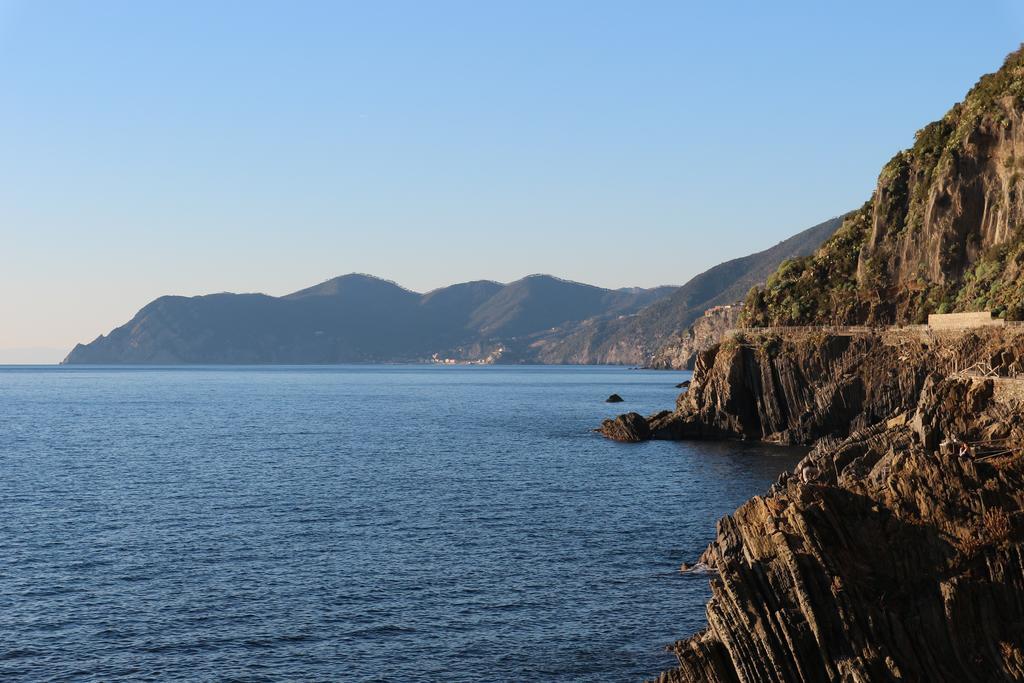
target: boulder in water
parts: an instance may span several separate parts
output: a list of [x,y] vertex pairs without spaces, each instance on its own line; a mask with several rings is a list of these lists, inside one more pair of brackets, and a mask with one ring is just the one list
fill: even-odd
[[619,403],[625,401],[622,397],[616,393],[612,393],[606,400],[605,403]]
[[646,418],[635,412],[630,412],[616,417],[604,420],[601,427],[598,431],[604,436],[613,440],[625,442],[636,442],[648,440],[651,436],[651,431]]

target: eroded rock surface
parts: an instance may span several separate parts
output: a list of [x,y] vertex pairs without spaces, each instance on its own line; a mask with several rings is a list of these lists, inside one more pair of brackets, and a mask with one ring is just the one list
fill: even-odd
[[678,397],[676,408],[669,421],[660,415],[658,429],[677,438],[733,438],[763,440],[783,444],[812,444],[823,438],[842,438],[915,405],[926,378],[934,372],[944,376],[964,369],[1001,375],[1024,374],[1024,328],[1013,327],[942,332],[894,329],[862,334],[834,334],[812,331],[782,335],[770,332],[750,333],[731,338],[699,355],[690,387]]
[[[930,313],[989,311],[1008,321],[1024,319],[1024,105],[1024,48],[1010,55],[999,72],[985,76],[943,119],[919,131],[912,149],[897,154],[881,172],[874,195],[812,256],[787,261],[745,300],[741,325],[767,329],[731,336],[696,358],[693,382],[672,413],[647,419],[652,438],[745,438],[815,445],[795,474],[783,476],[766,496],[756,497],[719,523],[715,540],[699,560],[715,571],[706,630],[673,645],[680,666],[660,676],[662,683],[872,682],[879,681],[978,682],[1024,680],[1024,519],[1024,335],[1020,327],[952,332],[862,327],[924,322]],[[824,325],[860,326],[843,332],[807,329]]]
[[789,260],[745,299],[744,323],[751,326],[781,325],[887,323],[925,323],[928,313],[988,310],[1012,320],[1024,319],[1024,179],[1024,48],[1009,55],[1000,70],[984,76],[943,118],[917,131],[913,148],[897,153],[880,173],[874,194],[861,209],[850,214],[835,235],[813,256]]
[[725,333],[737,325],[742,308],[740,304],[717,306],[707,310],[701,317],[697,318],[687,330],[669,341],[656,352],[648,366],[655,369],[693,370],[697,356],[722,341]]
[[651,430],[647,419],[635,412],[631,412],[604,420],[601,427],[598,431],[603,435],[614,440],[626,442],[637,442],[651,439]]
[[[784,475],[766,496],[756,497],[718,524],[716,539],[698,561],[715,571],[706,630],[672,645],[680,666],[660,676],[662,683],[802,681],[1024,681],[1024,517],[1024,377],[1024,329],[1005,328],[930,334],[916,329],[857,334],[751,334],[701,354],[690,389],[679,396],[676,409],[643,418],[634,414],[603,433],[612,438],[742,438],[816,444],[794,474]],[[955,438],[972,445],[973,454],[965,459],[941,444]]]
[[768,496],[754,498],[718,524],[717,538],[700,560],[719,572],[713,583],[706,630],[673,646],[681,666],[660,676],[662,683],[804,681],[1005,681],[1024,679],[1024,556],[1021,545],[1024,462],[1020,451],[963,459],[934,450],[929,445],[954,433],[968,441],[1010,440],[1001,443],[1024,445],[1024,422],[1018,400],[999,401],[991,381],[928,377],[910,416],[901,416],[812,451],[807,458],[821,474],[821,481],[807,484],[785,475]]

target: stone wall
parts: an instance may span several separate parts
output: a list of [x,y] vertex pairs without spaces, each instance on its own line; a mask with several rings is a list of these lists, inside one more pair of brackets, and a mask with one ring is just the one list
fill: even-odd
[[960,329],[984,326],[1004,326],[1005,320],[992,317],[990,311],[954,313],[948,314],[929,314],[928,319],[928,326],[933,329]]

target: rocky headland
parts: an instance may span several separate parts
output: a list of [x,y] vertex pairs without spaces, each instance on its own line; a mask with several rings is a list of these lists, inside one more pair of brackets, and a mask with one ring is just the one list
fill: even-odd
[[[718,524],[716,539],[699,560],[714,572],[707,630],[673,645],[680,667],[662,675],[660,681],[978,681],[1019,680],[1024,674],[1024,554],[1022,548],[1024,486],[1024,380],[1016,377],[1024,361],[1024,328],[936,332],[914,329],[867,333],[741,334],[700,355],[690,389],[681,395],[676,410],[644,418],[634,413],[605,422],[605,435],[630,442],[654,438],[738,438],[816,444],[794,474],[784,476],[767,495],[755,498]],[[971,453],[961,458],[949,442],[970,443]]]
[[[962,379],[929,377],[912,411],[812,451],[805,464],[812,476],[785,476],[767,496],[754,498],[718,524],[716,539],[700,559],[714,571],[707,629],[672,646],[680,666],[658,678],[664,683],[720,681],[945,681],[986,682],[1024,678],[1024,556],[1021,545],[1024,461],[1004,445],[1024,440],[1019,398],[1001,395],[992,379]],[[936,445],[952,436],[991,447],[964,458]]]
[[[812,255],[787,261],[746,299],[737,329],[695,357],[693,381],[673,409],[645,417],[633,413],[605,422],[600,431],[619,440],[726,438],[813,446],[796,470],[719,522],[715,539],[699,559],[712,575],[707,629],[671,645],[679,666],[659,676],[661,683],[739,682],[1024,681],[1024,327],[1013,323],[1024,315],[1024,52],[1018,50],[997,73],[986,76],[943,119],[920,130],[913,148],[897,155],[883,170],[872,198]],[[930,314],[991,310],[999,327],[926,325]]]

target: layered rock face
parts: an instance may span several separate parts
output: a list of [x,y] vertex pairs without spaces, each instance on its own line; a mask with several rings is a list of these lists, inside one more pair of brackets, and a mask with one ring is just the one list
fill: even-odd
[[[741,438],[816,444],[794,475],[784,475],[765,497],[756,497],[719,523],[715,540],[699,560],[714,572],[707,630],[672,645],[680,666],[661,675],[661,683],[803,681],[1024,681],[1024,515],[1024,377],[1024,328],[1010,327],[937,333],[915,329],[843,334],[746,332],[700,355],[689,390],[679,396],[676,411],[607,421],[604,432],[612,438]],[[974,452],[964,458],[942,443],[955,438],[971,444]]]
[[[679,397],[676,410],[629,423],[628,435],[641,438],[740,438],[815,445],[795,474],[783,476],[767,496],[754,498],[718,524],[716,539],[700,558],[714,572],[707,630],[673,645],[680,666],[660,676],[662,683],[729,682],[1024,681],[1024,331],[1021,327],[942,331],[877,325],[923,322],[929,313],[990,310],[1010,321],[1024,317],[1024,51],[1019,50],[996,73],[985,77],[943,119],[920,130],[913,148],[894,157],[883,169],[874,195],[812,256],[787,261],[746,299],[740,325],[750,327],[697,356],[690,390]],[[820,325],[855,325],[841,334]],[[614,439],[611,420],[603,431]]]
[[1010,319],[1024,319],[1024,235],[1020,228],[1024,212],[1024,51],[1012,53],[998,72],[987,75],[943,118],[918,132],[914,147],[895,156],[883,169],[871,201],[849,216],[836,235],[812,256],[787,262],[746,303],[747,325],[795,325],[817,323],[863,323],[924,322],[927,313],[990,309]]
[[733,336],[698,356],[691,387],[679,396],[675,412],[649,416],[647,432],[656,439],[713,438],[757,439],[783,444],[811,444],[822,438],[842,438],[914,405],[928,375],[935,373],[945,375],[968,369],[1004,375],[1024,374],[1024,329],[1014,327],[972,331],[929,332],[916,329],[843,334],[831,334],[813,330],[783,334],[751,331]]
[[655,369],[692,370],[698,354],[711,348],[721,341],[725,333],[737,325],[742,307],[738,304],[717,306],[707,310],[687,330],[664,345],[656,352],[648,365]]
[[[942,379],[928,376],[913,410],[814,451],[806,459],[817,479],[808,483],[786,475],[767,497],[756,497],[718,524],[717,538],[700,559],[715,571],[706,630],[673,646],[680,666],[659,676],[662,683],[804,681],[1024,681],[1024,553],[1021,545],[1024,461],[1019,450],[1007,451],[1010,445],[1024,446],[1024,421],[1016,392],[999,392],[991,379]],[[954,434],[967,441],[987,442],[995,455],[966,458],[934,450],[935,443]]]

